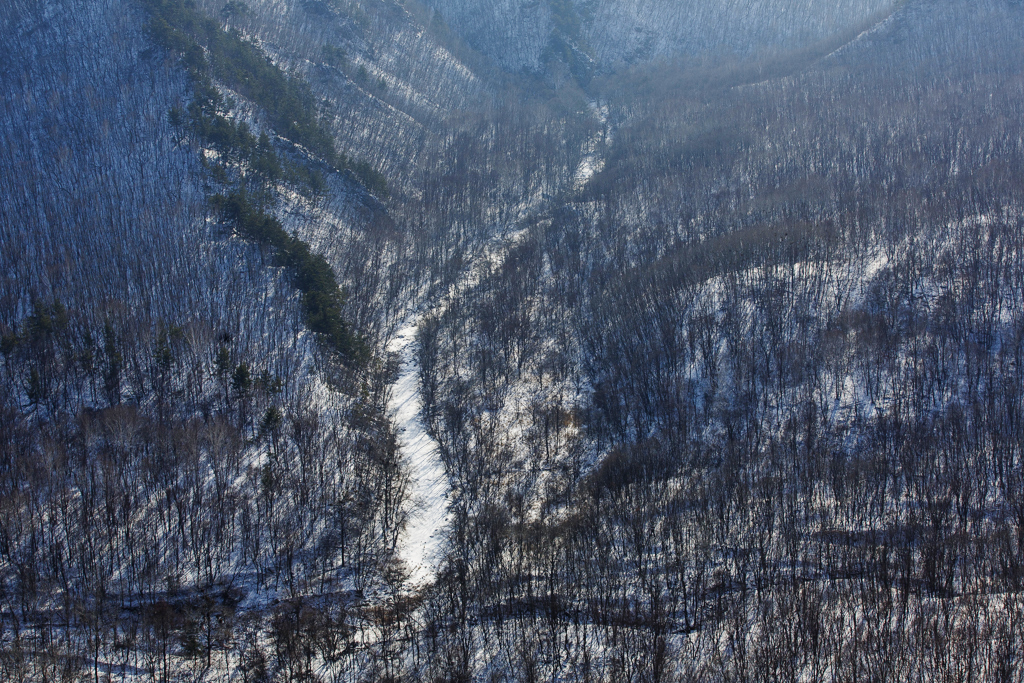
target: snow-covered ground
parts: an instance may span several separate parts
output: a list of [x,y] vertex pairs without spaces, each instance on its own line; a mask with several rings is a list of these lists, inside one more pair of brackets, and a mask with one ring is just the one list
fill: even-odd
[[430,435],[422,414],[423,403],[420,393],[420,369],[417,357],[417,330],[424,313],[416,311],[406,319],[387,348],[388,352],[398,353],[400,365],[398,378],[393,387],[388,409],[398,431],[398,443],[410,471],[410,516],[399,551],[410,572],[410,582],[413,587],[420,587],[430,582],[443,556],[443,542],[448,519],[448,503],[449,484],[436,440]]
[[439,317],[451,302],[479,283],[482,271],[501,263],[507,253],[526,233],[525,228],[501,233],[473,260],[460,279],[438,301],[410,312],[386,347],[388,352],[398,354],[399,375],[392,387],[388,405],[388,413],[396,428],[399,448],[410,471],[408,521],[397,549],[409,572],[409,586],[414,589],[423,587],[432,582],[443,559],[449,512],[450,485],[440,454],[439,444],[430,434],[423,416],[417,336],[420,323],[428,313]]
[[609,109],[607,105],[600,105],[595,102],[591,102],[590,107],[592,114],[602,128],[593,136],[584,149],[584,155],[580,162],[574,175],[574,189],[578,191],[582,189],[593,176],[603,170],[605,164],[604,149],[612,143],[612,131],[609,125]]
[[[423,416],[417,336],[420,323],[428,313],[439,317],[453,300],[461,296],[479,283],[484,272],[500,267],[509,252],[529,231],[524,228],[513,227],[498,232],[477,257],[473,259],[457,282],[437,300],[408,314],[387,346],[387,351],[398,355],[399,371],[388,402],[388,413],[396,428],[399,448],[409,469],[410,480],[408,520],[397,550],[410,573],[409,584],[412,589],[424,587],[432,581],[443,558],[449,511],[450,484],[441,458],[439,444],[431,435]],[[607,105],[591,104],[591,111],[601,127],[585,148],[574,178],[576,189],[582,188],[604,165],[604,150],[612,138]],[[522,206],[520,217],[528,216],[542,200]]]

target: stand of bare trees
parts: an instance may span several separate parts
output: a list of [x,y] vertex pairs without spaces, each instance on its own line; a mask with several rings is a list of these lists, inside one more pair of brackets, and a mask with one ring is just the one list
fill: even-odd
[[[248,144],[245,155],[202,137],[179,120],[194,93],[180,59],[152,43],[143,13],[118,2],[13,2],[0,13],[3,72],[0,237],[0,677],[11,680],[142,679],[339,681],[1018,680],[1022,677],[1024,291],[1021,78],[1015,65],[1024,19],[1012,3],[907,3],[890,21],[832,54],[802,51],[761,64],[649,63],[593,78],[585,92],[556,59],[545,74],[506,75],[471,50],[432,12],[412,2],[197,2],[220,26],[260,45],[278,68],[307,81],[323,126],[354,163],[335,173],[288,140],[257,104],[212,82],[220,107],[209,121]],[[418,329],[421,397],[453,489],[448,551],[435,584],[414,593],[395,552],[408,513],[407,476],[384,410],[394,365],[381,351],[412,305],[449,297]],[[367,345],[363,364],[343,362],[309,330],[309,310],[336,313]],[[299,260],[341,287],[320,309],[295,287]],[[208,195],[247,200],[246,211],[214,212]],[[582,188],[577,173],[586,152],[604,163]],[[380,169],[391,192],[365,193],[369,169]],[[500,260],[480,257],[503,234]],[[595,119],[589,100],[607,107],[607,123]],[[459,290],[470,264],[480,277]]]

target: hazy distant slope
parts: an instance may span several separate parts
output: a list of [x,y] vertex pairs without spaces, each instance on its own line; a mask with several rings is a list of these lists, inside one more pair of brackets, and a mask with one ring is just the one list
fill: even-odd
[[841,32],[897,5],[893,0],[855,0],[841,4],[824,0],[734,0],[730,2],[707,2],[700,0],[598,0],[569,2],[553,0],[427,0],[429,4],[441,12],[450,25],[472,45],[509,70],[539,69],[554,30],[574,34],[566,36],[602,66],[609,67],[619,62],[644,60],[661,55],[684,54],[688,55],[733,54],[747,58],[759,53],[802,47]]
[[510,70],[526,69],[533,70],[539,67],[541,54],[551,29],[551,18],[547,3],[533,0],[486,0],[482,2],[471,0],[430,0],[426,3],[441,13],[447,23],[472,46],[493,59],[502,66]]
[[856,40],[833,58],[840,63],[860,62],[903,66],[907,77],[918,78],[922,68],[951,77],[950,70],[973,74],[988,73],[1021,74],[1021,63],[1018,57],[1024,28],[1024,5],[1014,0],[982,0],[974,3],[916,1],[903,3],[887,22]]
[[600,0],[595,9],[594,18],[587,35],[599,61],[606,64],[669,54],[735,54],[741,57],[752,57],[759,53],[800,48],[842,32],[890,9],[898,3],[891,0],[856,0],[840,3],[824,0],[734,0],[730,2],[707,2],[700,0]]

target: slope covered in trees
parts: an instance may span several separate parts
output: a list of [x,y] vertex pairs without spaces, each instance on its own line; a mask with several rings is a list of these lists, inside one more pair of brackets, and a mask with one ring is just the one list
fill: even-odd
[[[382,410],[385,377],[368,369],[344,323],[347,312],[330,267],[301,241],[284,233],[276,218],[236,201],[226,217],[207,201],[216,187],[249,186],[270,211],[279,192],[309,191],[309,164],[268,129],[242,121],[215,84],[152,41],[144,8],[119,2],[13,3],[3,8],[4,120],[2,231],[4,284],[1,314],[3,375],[0,561],[3,680],[75,680],[139,674],[162,680],[207,668],[250,672],[308,666],[298,643],[325,638],[320,654],[338,661],[359,629],[365,591],[382,586],[399,526],[402,473]],[[291,644],[273,664],[245,638],[272,628]],[[184,111],[198,112],[185,126]]]
[[[1018,2],[790,3],[543,2],[235,1],[14,1],[0,11],[4,95],[0,173],[0,677],[12,680],[466,681],[1019,680],[1022,675],[1024,256],[1020,191],[1024,160],[1020,55],[1024,10]],[[399,428],[413,424],[431,462],[410,464]],[[448,495],[423,511],[422,472]],[[445,542],[415,540],[422,556],[402,553],[417,528],[440,534]],[[388,413],[398,393],[416,409]]]
[[577,73],[608,70],[626,63],[643,63],[659,58],[683,56],[698,61],[760,59],[770,54],[792,52],[844,35],[855,29],[858,33],[883,19],[901,3],[891,0],[861,0],[839,3],[816,0],[795,2],[791,0],[704,2],[697,0],[513,0],[478,2],[471,0],[429,0],[425,3],[437,10],[468,43],[509,70],[541,71],[554,60],[566,63]]
[[[1014,626],[1019,618],[1020,346],[1020,73],[1012,55],[1020,37],[1021,8],[1011,4],[911,3],[891,20],[822,61],[767,62],[760,68],[640,67],[597,84],[613,127],[602,170],[565,206],[540,217],[516,251],[430,328],[424,383],[434,403],[426,409],[461,490],[474,492],[459,511],[450,585],[438,618],[457,633],[443,647],[464,651],[466,671],[531,671],[539,679],[698,680],[899,678],[1012,680],[1021,671]],[[463,621],[455,608],[465,600],[481,606]],[[460,663],[426,668],[453,677]]]

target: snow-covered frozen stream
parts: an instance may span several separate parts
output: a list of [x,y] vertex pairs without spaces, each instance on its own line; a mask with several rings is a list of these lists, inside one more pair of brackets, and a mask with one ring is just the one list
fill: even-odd
[[584,150],[584,155],[579,163],[573,179],[573,186],[576,191],[582,190],[594,175],[603,170],[605,162],[603,150],[613,142],[613,133],[609,124],[609,105],[601,105],[596,102],[591,102],[589,106],[594,117],[601,127],[588,142]]
[[410,478],[410,501],[409,520],[398,552],[410,570],[410,582],[413,587],[420,587],[430,582],[443,555],[445,529],[447,525],[449,484],[439,451],[439,445],[430,434],[423,417],[416,335],[423,313],[415,312],[405,320],[388,346],[388,351],[399,354],[399,372],[397,380],[393,386],[388,409],[398,433],[398,445],[409,468]]
[[387,347],[387,351],[398,355],[399,371],[388,402],[388,413],[396,428],[398,445],[409,471],[410,478],[408,520],[397,550],[410,573],[409,582],[411,589],[420,588],[432,582],[444,555],[446,533],[449,519],[449,503],[450,485],[440,454],[440,446],[430,433],[423,415],[417,335],[420,323],[428,311],[439,316],[454,299],[462,295],[479,282],[484,264],[495,264],[504,259],[508,251],[527,231],[522,229],[495,238],[472,263],[459,280],[430,308],[421,308],[411,312],[403,321]]
[[[388,413],[396,428],[398,445],[409,471],[410,479],[408,521],[396,551],[410,572],[409,584],[412,589],[424,587],[433,581],[444,557],[449,514],[450,484],[440,454],[440,446],[430,433],[423,416],[417,334],[421,322],[428,311],[439,316],[454,299],[464,294],[478,283],[485,265],[496,266],[504,260],[510,249],[528,233],[524,227],[498,234],[472,262],[459,280],[431,307],[420,308],[409,313],[387,346],[387,351],[398,355],[399,371],[388,402]],[[612,132],[608,122],[608,108],[592,102],[591,111],[602,128],[587,144],[574,176],[575,189],[581,189],[604,164],[604,150],[611,141]],[[536,204],[522,208],[521,217],[530,214],[537,208]]]
[[421,321],[428,312],[440,316],[451,302],[479,283],[485,264],[493,266],[504,260],[510,248],[526,235],[526,229],[519,229],[496,236],[470,265],[456,283],[430,307],[416,309],[404,319],[394,337],[387,346],[387,352],[398,354],[399,372],[388,401],[388,413],[396,428],[398,445],[409,471],[410,478],[408,520],[397,550],[410,573],[409,584],[414,590],[432,582],[443,559],[449,515],[450,484],[440,454],[440,446],[430,433],[423,416],[417,334]]

